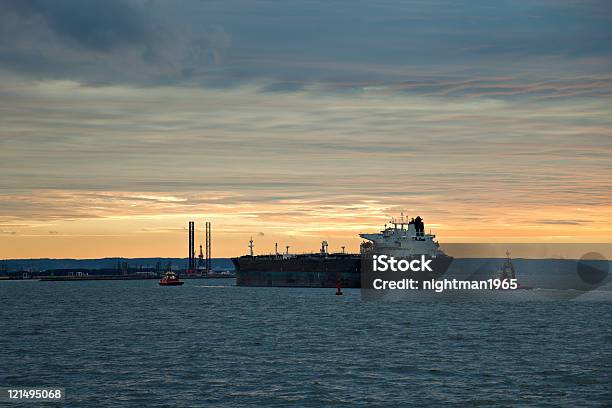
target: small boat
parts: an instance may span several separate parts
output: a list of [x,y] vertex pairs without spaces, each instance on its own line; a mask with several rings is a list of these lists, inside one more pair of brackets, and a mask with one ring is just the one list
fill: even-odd
[[164,274],[164,276],[159,280],[159,285],[164,286],[179,286],[184,284],[184,282],[179,280],[178,276],[173,272],[169,271]]
[[506,253],[506,259],[503,265],[499,271],[499,279],[504,280],[513,280],[517,282],[517,286],[516,289],[521,289],[528,290],[533,288],[529,286],[522,285],[518,282],[513,264],[512,264],[509,250]]

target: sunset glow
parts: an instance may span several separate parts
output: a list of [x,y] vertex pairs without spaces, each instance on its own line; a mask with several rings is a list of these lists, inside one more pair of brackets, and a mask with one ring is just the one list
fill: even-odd
[[[275,242],[296,252],[316,250],[323,239],[334,249],[359,250],[359,232],[377,231],[394,215],[421,216],[442,242],[612,242],[612,88],[610,43],[597,42],[610,34],[597,5],[586,6],[566,24],[570,33],[579,31],[592,47],[581,50],[561,32],[552,37],[551,26],[559,25],[547,11],[583,6],[544,4],[533,6],[532,17],[543,21],[531,42],[515,31],[514,43],[498,45],[512,26],[490,30],[498,13],[477,5],[471,18],[483,24],[468,36],[453,37],[453,31],[464,33],[461,12],[433,15],[427,5],[397,12],[411,15],[417,25],[424,19],[435,32],[438,20],[448,21],[445,32],[412,36],[411,27],[395,26],[389,20],[395,12],[382,5],[370,17],[396,28],[377,31],[379,48],[349,47],[337,36],[302,55],[291,48],[301,43],[300,31],[316,17],[271,17],[270,34],[249,38],[248,5],[242,13],[203,16],[199,3],[187,4],[179,14],[166,15],[164,3],[141,8],[135,1],[135,10],[158,20],[177,40],[171,44],[140,35],[109,44],[75,43],[54,16],[9,7],[2,16],[4,33],[0,45],[0,258],[56,257],[63,258],[187,256],[187,221],[196,220],[198,246],[203,240],[204,220],[213,222],[213,256],[222,257],[244,254],[252,235],[258,252],[272,252]],[[365,32],[341,18],[349,33]],[[294,45],[282,34],[296,29]],[[31,64],[26,56],[37,54],[43,61]],[[488,45],[488,35],[498,40],[496,48]],[[205,20],[196,26],[194,14]],[[56,53],[50,57],[36,47]],[[194,28],[182,32],[183,23]],[[351,8],[358,18],[360,7]]]

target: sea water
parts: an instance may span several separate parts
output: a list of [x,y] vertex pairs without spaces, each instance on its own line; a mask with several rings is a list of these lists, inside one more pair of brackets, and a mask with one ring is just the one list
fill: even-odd
[[[65,387],[67,406],[83,407],[252,406],[390,406],[538,406],[610,406],[612,402],[612,303],[605,301],[580,301],[576,299],[502,302],[484,299],[465,301],[362,301],[359,289],[344,289],[344,296],[335,296],[335,289],[270,288],[236,287],[233,279],[189,280],[181,287],[160,287],[155,280],[70,282],[0,281],[1,318],[0,387]],[[36,406],[29,401],[7,406]]]

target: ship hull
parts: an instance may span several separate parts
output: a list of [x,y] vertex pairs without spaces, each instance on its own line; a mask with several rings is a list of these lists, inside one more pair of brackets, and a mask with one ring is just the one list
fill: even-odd
[[232,259],[236,272],[236,286],[308,287],[317,287],[321,288],[330,287],[357,288],[361,287],[360,260],[359,255],[345,255],[336,257],[321,256],[284,258],[280,256],[260,257],[254,257],[246,256]]

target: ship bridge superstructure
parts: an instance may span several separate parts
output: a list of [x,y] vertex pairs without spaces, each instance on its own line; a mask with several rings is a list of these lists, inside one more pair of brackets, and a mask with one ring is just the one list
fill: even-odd
[[425,255],[433,257],[440,256],[444,256],[444,254],[435,238],[434,234],[426,234],[423,219],[419,216],[410,220],[405,219],[403,214],[400,219],[392,218],[389,224],[385,224],[385,228],[379,233],[369,234],[358,234],[363,238],[371,242],[372,244],[371,250],[376,253],[399,257],[407,257],[419,255]]

